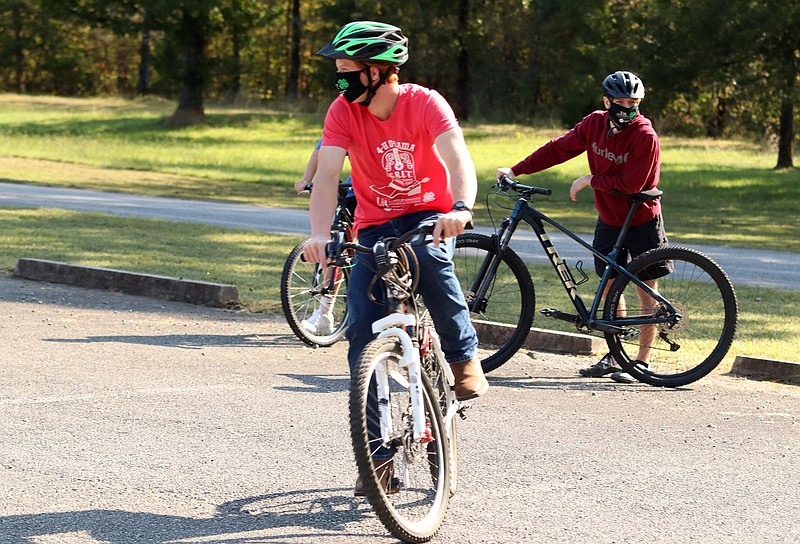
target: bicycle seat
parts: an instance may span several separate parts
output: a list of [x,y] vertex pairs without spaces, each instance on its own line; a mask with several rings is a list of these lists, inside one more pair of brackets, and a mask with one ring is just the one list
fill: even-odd
[[628,194],[621,191],[615,189],[610,192],[622,195],[635,202],[640,202],[651,201],[656,199],[663,195],[663,191],[656,188],[644,191],[634,194]]

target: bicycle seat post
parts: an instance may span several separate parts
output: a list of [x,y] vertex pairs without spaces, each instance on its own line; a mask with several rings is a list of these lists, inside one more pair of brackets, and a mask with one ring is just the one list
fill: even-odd
[[[622,249],[622,245],[629,231],[631,223],[636,211],[643,200],[640,198],[634,198],[630,195],[615,191],[627,197],[631,200],[630,208],[626,218],[621,228],[612,250],[608,255],[609,259],[615,262]],[[605,269],[598,287],[598,292],[606,286],[611,276],[612,270],[610,265],[606,265]],[[592,310],[592,315],[594,315],[595,307]],[[641,193],[636,196],[643,196]]]
[[617,239],[614,245],[614,250],[613,254],[615,258],[616,255],[621,249],[623,243],[629,231],[632,220],[637,209],[642,202],[637,200],[632,200],[630,208],[626,218],[622,226]]

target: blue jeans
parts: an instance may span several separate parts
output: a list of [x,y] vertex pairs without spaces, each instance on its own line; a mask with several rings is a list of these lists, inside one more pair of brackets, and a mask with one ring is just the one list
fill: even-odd
[[[435,325],[447,361],[451,363],[464,362],[474,357],[478,343],[476,332],[470,320],[470,314],[453,267],[452,259],[455,247],[455,239],[451,238],[437,248],[430,244],[415,249],[421,273],[418,289]],[[376,269],[373,255],[357,254],[356,264],[350,273],[347,298],[349,323],[346,335],[349,342],[348,362],[352,373],[359,356],[366,346],[374,337],[371,329],[372,323],[386,315],[385,306],[369,300],[367,293]],[[427,219],[436,218],[439,214],[432,212],[418,212],[394,219],[382,225],[365,228],[358,231],[358,242],[371,248],[381,237],[401,235],[415,228]],[[382,282],[375,282],[374,297],[381,302],[385,297]]]
[[[455,247],[455,239],[449,239],[437,248],[430,244],[415,249],[421,274],[418,289],[431,316],[440,339],[446,360],[450,363],[466,362],[475,355],[478,343],[476,332],[470,320],[470,314],[453,267],[452,259]],[[367,291],[376,271],[373,255],[358,254],[349,278],[347,299],[349,325],[346,333],[349,343],[348,360],[352,376],[355,372],[358,358],[366,346],[374,337],[371,329],[372,323],[386,315],[385,306],[368,300]],[[434,212],[419,212],[394,219],[382,225],[365,228],[358,231],[358,242],[371,248],[381,237],[401,235],[417,227],[421,222],[439,216]],[[372,438],[380,435],[378,423],[373,417],[368,423],[368,432]],[[374,297],[381,302],[385,297],[382,281],[378,281],[374,286]],[[392,453],[382,448],[372,455],[377,459],[390,458]],[[374,402],[374,383],[369,398],[368,402]]]

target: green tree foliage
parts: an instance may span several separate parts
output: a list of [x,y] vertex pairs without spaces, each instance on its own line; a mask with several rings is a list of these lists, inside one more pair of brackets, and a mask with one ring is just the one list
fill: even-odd
[[401,70],[403,80],[436,87],[452,102],[460,117],[503,122],[549,121],[569,126],[600,105],[599,81],[616,68],[637,71],[649,89],[643,108],[662,131],[713,137],[747,133],[777,143],[779,167],[791,166],[800,72],[800,2],[780,0],[111,0],[0,0],[0,91],[74,95],[156,93],[179,102],[172,120],[177,123],[202,121],[204,100],[264,100],[323,109],[333,97],[330,61],[313,55],[343,23],[358,19],[382,20],[401,26],[410,39],[411,60]]

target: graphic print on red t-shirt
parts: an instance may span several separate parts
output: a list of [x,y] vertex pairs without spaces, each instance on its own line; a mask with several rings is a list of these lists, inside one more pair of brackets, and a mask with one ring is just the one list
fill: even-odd
[[[374,184],[370,186],[371,190],[378,194],[381,200],[385,201],[381,207],[403,208],[412,202],[425,202],[425,195],[420,198],[423,186],[430,178],[417,179],[416,168],[414,154],[415,145],[407,142],[397,142],[393,140],[383,142],[376,150],[381,157],[381,163],[389,184],[380,185]],[[431,194],[427,197],[431,199],[435,196]],[[398,198],[405,203],[397,202]],[[391,207],[389,201],[393,201]]]

